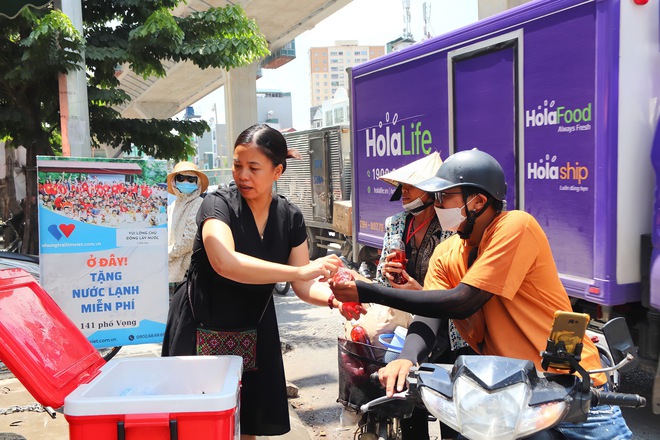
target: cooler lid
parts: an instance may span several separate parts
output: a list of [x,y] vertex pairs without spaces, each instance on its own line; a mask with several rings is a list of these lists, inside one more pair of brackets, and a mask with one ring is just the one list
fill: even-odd
[[63,406],[65,397],[81,384],[91,381],[99,372],[105,361],[82,333],[34,278],[21,268],[0,270],[0,342],[0,358],[31,394],[37,400],[43,405],[58,408]]

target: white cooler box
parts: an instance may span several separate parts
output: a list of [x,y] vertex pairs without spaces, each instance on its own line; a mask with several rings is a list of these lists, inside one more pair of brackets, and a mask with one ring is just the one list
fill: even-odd
[[157,358],[134,358],[114,359],[106,363],[97,351],[50,297],[27,272],[20,269],[7,269],[0,272],[0,358],[33,396],[44,406],[63,407],[65,418],[69,423],[70,440],[230,440],[239,438],[239,399],[242,359],[237,356],[200,356]]

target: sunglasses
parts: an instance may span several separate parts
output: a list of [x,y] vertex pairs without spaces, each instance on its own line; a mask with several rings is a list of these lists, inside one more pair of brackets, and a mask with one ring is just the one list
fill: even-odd
[[188,182],[193,183],[197,183],[198,177],[196,176],[191,176],[179,174],[178,173],[175,177],[176,182],[183,182],[187,180]]
[[462,194],[462,192],[461,191],[451,192],[447,192],[441,191],[435,193],[435,198],[441,205],[443,202],[443,198],[444,196]]

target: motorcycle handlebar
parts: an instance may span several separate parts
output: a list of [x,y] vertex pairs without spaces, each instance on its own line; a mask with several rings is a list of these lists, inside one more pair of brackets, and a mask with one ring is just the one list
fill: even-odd
[[643,407],[646,405],[646,399],[643,397],[636,394],[631,394],[608,392],[604,392],[596,389],[592,389],[592,406],[605,405],[613,405],[636,408]]

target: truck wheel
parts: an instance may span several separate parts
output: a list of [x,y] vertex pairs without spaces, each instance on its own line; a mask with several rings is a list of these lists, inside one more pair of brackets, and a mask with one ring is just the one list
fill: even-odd
[[325,255],[328,249],[319,246],[319,240],[315,237],[322,235],[322,230],[318,228],[314,228],[308,227],[307,230],[308,238],[308,243],[309,257],[311,261]]
[[289,290],[290,286],[290,282],[278,282],[277,284],[276,282],[274,289],[274,293],[281,295],[286,295]]

